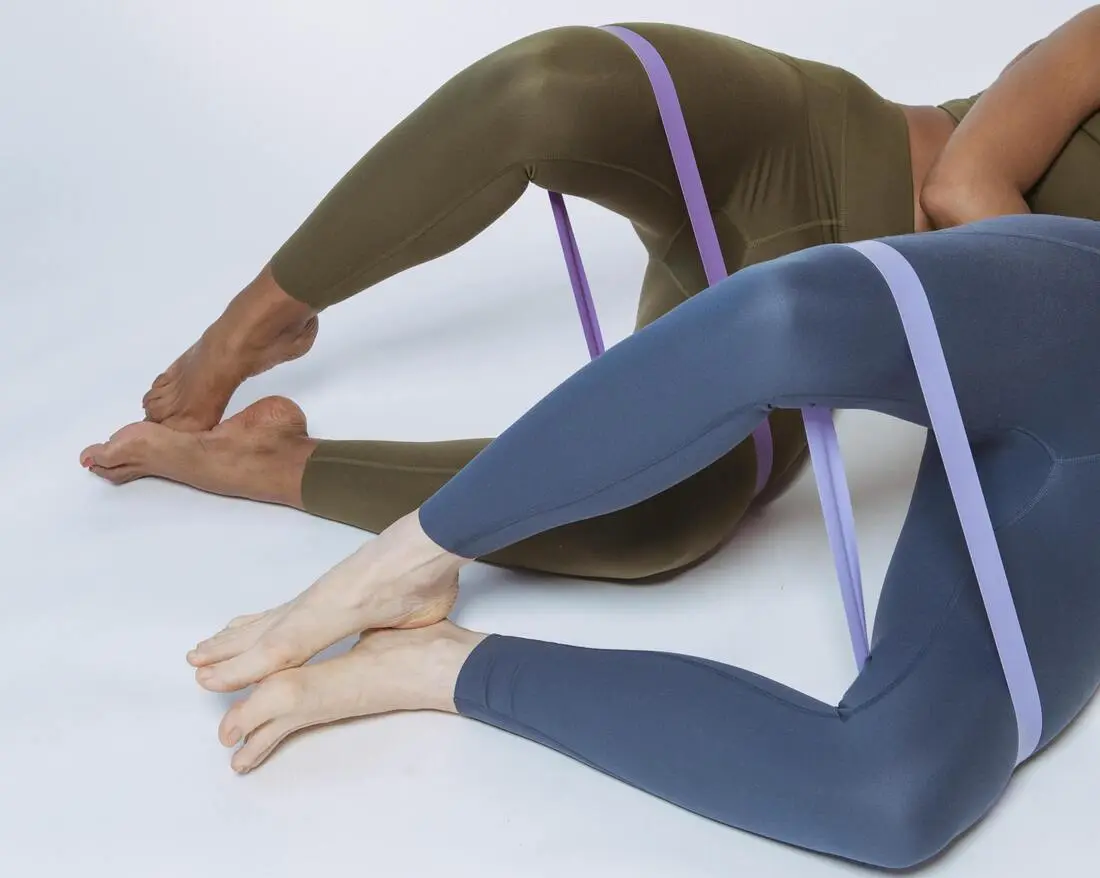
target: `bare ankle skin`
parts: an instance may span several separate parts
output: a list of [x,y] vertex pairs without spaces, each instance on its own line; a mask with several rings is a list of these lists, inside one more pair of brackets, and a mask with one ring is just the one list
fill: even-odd
[[267,265],[251,283],[233,298],[222,314],[187,351],[174,361],[155,381],[143,400],[147,420],[181,431],[201,431],[210,429],[219,422],[232,395],[242,382],[281,363],[301,357],[310,350],[316,337],[318,326],[316,310],[292,297],[278,285]]

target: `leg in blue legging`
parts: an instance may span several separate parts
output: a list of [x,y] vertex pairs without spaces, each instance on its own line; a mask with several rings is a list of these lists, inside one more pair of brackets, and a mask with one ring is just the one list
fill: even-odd
[[[871,408],[926,425],[927,415],[893,298],[877,271],[857,251],[832,245],[745,270],[672,311],[574,375],[484,450],[397,531],[391,528],[288,605],[239,623],[200,645],[195,658],[202,684],[221,692],[268,678],[222,721],[223,744],[247,738],[233,765],[254,766],[293,728],[355,713],[431,708],[458,711],[552,747],[648,792],[731,826],[817,851],[885,867],[913,866],[938,852],[985,813],[1007,785],[1016,761],[1017,725],[936,448],[930,444],[879,605],[870,660],[839,705],[827,705],[761,677],[705,659],[651,652],[584,649],[507,637],[470,635],[442,622],[454,582],[448,559],[478,557],[555,527],[631,506],[691,476],[744,440],[771,407]],[[1100,680],[1100,540],[1100,401],[1094,389],[1100,370],[1100,223],[1022,216],[946,232],[890,240],[922,277],[937,322],[1042,695],[1045,747],[1085,705]],[[350,632],[414,625],[414,631],[373,631],[347,656],[299,668],[306,659]],[[415,653],[420,674],[403,663]],[[312,708],[294,695],[306,688]]]
[[[827,705],[750,673],[699,658],[648,652],[594,650],[499,636],[485,638],[465,663],[454,694],[459,712],[530,738],[697,813],[774,839],[879,866],[904,867],[926,860],[980,818],[997,799],[1014,771],[1017,726],[940,461],[932,443],[926,452],[910,511],[886,580],[876,621],[871,661],[838,706]],[[443,547],[470,558],[556,524],[626,506],[694,472],[747,435],[769,406],[825,405],[876,409],[925,424],[926,415],[892,297],[874,271],[852,251],[830,246],[742,273],[698,297],[605,355],[546,398],[422,508],[421,521],[427,534]],[[1044,747],[1080,711],[1100,681],[1099,550],[1092,528],[1100,515],[1100,408],[1092,385],[1099,372],[1100,225],[1035,217],[996,221],[948,233],[892,240],[922,276],[938,323],[1044,701]]]

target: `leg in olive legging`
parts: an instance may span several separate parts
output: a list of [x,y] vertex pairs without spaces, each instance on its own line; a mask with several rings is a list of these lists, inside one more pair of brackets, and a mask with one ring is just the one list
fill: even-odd
[[[614,36],[593,28],[562,28],[525,38],[484,58],[453,78],[386,136],[340,182],[272,260],[272,275],[288,293],[320,311],[407,268],[455,250],[500,217],[532,183],[600,204],[632,221],[651,257],[637,318],[643,326],[706,286],[649,81],[633,53]],[[709,202],[723,207],[715,216],[727,266],[738,267],[750,259],[744,227],[730,217],[732,199],[752,203],[754,231],[787,238],[791,249],[822,243],[835,231],[815,187],[802,73],[774,54],[716,34],[662,25],[636,27],[658,48],[676,79]],[[672,571],[704,558],[730,535],[750,505],[756,457],[749,441],[702,473],[639,506],[558,529],[516,545],[487,560],[505,565],[582,576],[632,580]],[[308,512],[377,532],[418,506],[485,446],[485,439],[438,443],[322,442],[307,465],[301,488]],[[793,478],[806,454],[798,413],[784,412],[771,417],[777,453],[767,494],[774,496]]]
[[[569,575],[626,580],[640,579],[683,568],[706,557],[723,543],[751,503],[753,484],[742,475],[754,469],[754,452],[745,442],[715,464],[661,494],[615,513],[550,530],[481,559],[490,563]],[[376,532],[419,507],[490,442],[489,438],[445,442],[323,441],[313,453],[302,483],[302,501],[309,512]],[[775,484],[787,483],[799,471],[802,458],[791,440],[800,430],[796,412],[782,411],[771,423],[784,444],[777,462]],[[670,283],[667,270],[650,265],[641,302],[651,305],[650,322],[684,298]]]

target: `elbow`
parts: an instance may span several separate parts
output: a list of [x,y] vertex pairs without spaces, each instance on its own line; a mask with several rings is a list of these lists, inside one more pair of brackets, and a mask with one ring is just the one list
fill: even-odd
[[918,202],[932,228],[945,229],[1002,216],[1030,213],[1030,208],[1019,186],[1015,184],[1007,174],[1003,175],[992,171],[981,173],[971,171],[943,173],[934,169],[922,187]]
[[919,197],[919,206],[928,219],[933,228],[944,229],[965,223],[973,212],[972,207],[974,200],[970,193],[971,187],[964,182],[933,170],[922,185]]

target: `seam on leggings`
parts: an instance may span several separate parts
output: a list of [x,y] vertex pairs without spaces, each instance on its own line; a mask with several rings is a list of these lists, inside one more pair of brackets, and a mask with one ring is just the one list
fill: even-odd
[[689,293],[675,273],[667,263],[667,256],[671,249],[672,245],[682,232],[688,221],[687,219],[672,237],[668,246],[661,256],[649,261],[655,262],[662,267],[675,286],[677,291],[685,301],[689,300],[694,294]]
[[[685,215],[680,224],[670,237],[664,249],[658,257],[658,260],[664,264],[675,243],[680,236],[690,224],[690,216],[687,215],[685,206]],[[688,297],[685,291],[685,298]],[[683,196],[681,192],[681,201]],[[678,280],[677,285],[680,286]],[[713,219],[713,213],[711,217]]]
[[[548,741],[552,748],[581,764],[631,788],[643,792],[657,800],[668,803],[686,812],[725,827],[734,829],[770,841],[780,840],[775,836],[749,827],[744,821],[732,820],[711,810],[705,810],[701,805],[694,805],[683,799],[669,794],[663,794],[606,766],[594,763],[552,737],[532,728],[510,716],[506,716],[486,708],[476,708],[500,730],[545,746]],[[792,843],[795,847],[820,853],[822,849],[803,844]],[[507,727],[509,722],[517,729],[526,732],[525,736]],[[467,703],[465,699],[456,699],[456,708],[460,702]]]
[[[842,716],[853,717],[865,711],[897,689],[914,671],[928,654],[940,635],[949,616],[956,608],[968,575],[964,574],[957,581],[949,599],[945,603],[924,642],[914,655],[898,672],[895,677],[880,690],[862,702],[850,706],[842,712]],[[870,661],[873,661],[873,652]]]
[[[728,208],[722,208],[711,211],[712,219],[714,215],[721,216],[734,227],[744,240],[744,249],[746,254],[773,241],[792,234],[811,229],[841,228],[843,224],[840,219],[816,219],[786,227],[766,235],[751,239],[744,235],[742,227],[729,212]],[[695,293],[689,293],[683,284],[667,263],[668,255],[679,238],[690,224],[690,218],[686,218],[672,235],[667,245],[659,255],[651,259],[664,266],[685,301],[689,300],[692,296],[711,287],[709,283]],[[749,264],[742,260],[742,264],[737,266],[731,271],[727,269],[728,278]]]
[[839,227],[843,224],[840,219],[819,219],[808,221],[788,227],[776,232],[750,240],[746,244],[746,250],[750,250],[784,236],[790,234],[814,228]]
[[[345,284],[355,277],[369,273],[382,263],[427,234],[465,204],[503,177],[519,168],[525,168],[529,165],[541,162],[560,161],[567,161],[619,171],[636,177],[653,185],[670,196],[676,197],[674,193],[659,181],[635,170],[605,162],[543,155],[535,158],[529,158],[511,163],[481,184],[456,199],[453,203],[446,207],[424,226],[381,254],[369,264],[350,271],[338,280],[329,284],[329,289]],[[532,183],[530,175],[526,174],[529,183]]]
[[366,461],[330,455],[310,457],[308,463],[324,464],[324,463],[392,471],[432,474],[453,474],[459,471],[452,467],[440,466],[436,467],[420,465],[391,464],[372,461]]
[[[853,715],[866,709],[895,689],[911,674],[928,653],[941,632],[946,621],[957,606],[965,585],[974,574],[972,568],[969,572],[960,577],[956,584],[951,597],[945,605],[944,609],[929,634],[925,642],[915,656],[888,686],[865,701],[850,708],[849,713]],[[1000,535],[1022,521],[1026,514],[1020,514],[1009,523],[994,528],[995,532]],[[1037,501],[1029,506],[1029,512],[1037,505]],[[1041,493],[1046,494],[1045,486]],[[988,616],[985,617],[988,625]]]
[[[821,710],[815,711],[792,702],[762,688],[738,676],[724,673],[700,660],[676,654],[644,651],[638,651],[643,653],[677,661],[710,671],[724,680],[740,685],[766,697],[779,705],[797,712],[825,720],[844,721],[845,717],[835,708],[826,707]],[[495,717],[506,719],[525,729],[553,742],[572,755],[572,751],[562,745],[554,738],[527,725],[515,718],[514,713],[504,713],[489,706],[487,697],[480,705],[465,697],[456,697],[454,701],[473,706],[476,709]],[[509,711],[514,711],[514,702],[515,678],[523,668],[518,662],[513,669],[508,685]]]
[[[948,601],[924,643],[907,665],[899,671],[895,679],[879,692],[860,704],[851,706],[847,711],[850,716],[865,710],[897,688],[916,668],[930,650],[940,634],[945,623],[958,604],[964,586],[972,573],[968,573],[959,578]],[[1005,523],[994,528],[996,533],[1001,533],[1020,523],[1048,494],[1058,469],[1056,460],[1052,457],[1053,465],[1043,484],[1022,510]],[[1038,437],[1023,428],[1011,428],[1008,432],[1014,432],[1033,440],[1050,454],[1049,446]]]
[[1033,433],[1023,428],[1010,428],[1008,432],[1021,436],[1032,441],[1046,453],[1050,462],[1050,468],[1043,482],[1029,501],[1023,506],[1021,510],[1004,523],[996,527],[995,531],[1010,527],[1023,519],[1048,494],[1060,469],[1061,462],[1050,445]]
[[997,232],[986,230],[980,230],[967,227],[957,227],[949,231],[959,235],[968,235],[990,237],[1001,239],[1031,240],[1060,246],[1065,248],[1089,253],[1100,257],[1100,248],[1080,243],[1061,240],[1043,235],[1018,232]]
[[[743,686],[779,705],[800,714],[820,719],[847,722],[889,695],[905,681],[928,654],[937,640],[950,614],[956,608],[966,577],[959,579],[921,647],[890,682],[865,701],[847,707],[827,706],[814,710],[784,698],[753,683],[734,673],[729,673],[699,658],[670,653],[642,651],[708,671],[728,682]],[[506,719],[530,731],[535,731],[515,718],[513,714],[505,714],[488,706],[488,673],[484,673],[481,688],[484,693],[480,704],[468,698],[455,696],[456,705],[465,704],[492,716]],[[509,710],[514,711],[515,680],[522,667],[518,663],[513,667],[508,684]],[[558,744],[555,739],[540,732],[535,733]],[[564,751],[571,753],[568,748],[562,747]],[[772,681],[780,685],[785,685],[778,681]]]
[[[840,177],[837,181],[839,200],[838,216],[829,218],[819,218],[794,225],[769,234],[746,241],[746,252],[783,236],[814,228],[835,228],[843,230],[846,226],[847,206],[847,162],[841,161]],[[763,50],[768,54],[780,61],[795,73],[800,85],[802,103],[800,108],[804,117],[807,141],[812,144],[818,142],[813,130],[814,117],[808,95],[808,82],[817,87],[824,84],[810,78],[803,69],[778,53]],[[847,154],[847,146],[849,89],[843,88],[842,126],[840,144],[840,155],[843,159]],[[815,190],[824,175],[816,160],[816,156],[812,147],[807,151]],[[740,228],[727,212],[723,211],[727,218],[735,227]]]
[[[798,712],[825,719],[844,719],[837,707],[825,705],[820,709],[815,710],[788,700],[781,696],[735,674],[726,672],[724,669],[716,667],[701,658],[671,653],[654,653],[668,659],[693,666],[710,672],[724,679],[738,683],[777,703]],[[782,685],[786,685],[778,681],[772,681]],[[747,668],[742,670],[751,673]]]
[[[561,510],[596,497],[666,461],[680,452],[701,441],[734,418],[740,416],[741,412],[736,410],[712,422],[694,437],[685,441],[665,454],[652,460],[613,482],[579,497],[560,504],[543,507],[532,507],[508,519],[504,519],[487,526],[483,530],[475,532],[466,538],[465,543],[480,540],[493,533],[531,517]],[[840,400],[855,399],[863,401],[865,397],[836,396],[831,398]],[[879,401],[904,405],[905,401],[892,399],[880,398]],[[764,410],[773,411],[774,405],[767,405]],[[744,442],[751,437],[745,437]]]
[[1071,464],[1075,465],[1100,461],[1100,453],[1095,453],[1086,455],[1069,458],[1060,458],[1057,462],[1064,464]]

